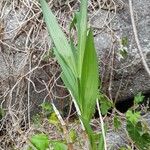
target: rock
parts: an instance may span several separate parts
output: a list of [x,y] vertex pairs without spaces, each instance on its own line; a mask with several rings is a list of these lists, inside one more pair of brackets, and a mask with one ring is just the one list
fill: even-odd
[[[98,11],[100,12],[91,20],[91,25],[97,28],[102,29],[100,33],[95,36],[95,43],[97,50],[97,52],[101,62],[101,66],[100,71],[103,90],[109,97],[115,101],[119,101],[127,99],[128,97],[132,97],[139,92],[145,93],[150,92],[150,82],[149,77],[142,64],[137,47],[135,42],[134,37],[131,20],[128,3],[126,2],[124,9],[120,10],[116,13],[117,12],[109,12],[109,14],[107,17],[108,11],[102,10]],[[150,63],[149,59],[150,49],[150,18],[149,0],[139,1],[141,0],[133,0],[133,5],[138,34],[140,42],[143,52],[146,57],[146,60],[150,68]],[[120,50],[121,46],[120,42],[123,38],[127,38],[128,42],[125,46],[128,55],[124,58],[120,58]],[[111,22],[108,25],[107,22]],[[107,21],[103,21],[107,19]]]

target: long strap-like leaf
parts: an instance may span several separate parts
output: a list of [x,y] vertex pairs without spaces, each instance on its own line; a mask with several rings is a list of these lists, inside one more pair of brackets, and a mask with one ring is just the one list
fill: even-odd
[[78,69],[79,77],[81,77],[82,67],[83,60],[84,56],[86,41],[87,33],[87,10],[88,0],[81,0],[80,10],[80,14],[77,17],[77,21],[78,25],[77,23],[78,31],[78,48],[79,52],[78,59],[79,57],[78,64]]
[[91,29],[88,34],[85,50],[84,58],[83,63],[82,69],[81,84],[81,98],[80,96],[82,103],[83,117],[90,121],[90,120],[92,117],[93,113],[95,110],[96,101],[98,92],[98,65],[96,52],[94,44],[94,40],[93,35]]
[[47,27],[52,39],[53,39],[53,41],[56,47],[56,50],[58,50],[60,55],[64,58],[69,66],[72,70],[75,75],[76,73],[76,69],[74,53],[73,53],[69,43],[68,42],[66,37],[65,34],[64,34],[59,26],[55,16],[54,16],[52,12],[49,8],[48,4],[44,1],[46,0],[40,0],[42,10],[43,14]]

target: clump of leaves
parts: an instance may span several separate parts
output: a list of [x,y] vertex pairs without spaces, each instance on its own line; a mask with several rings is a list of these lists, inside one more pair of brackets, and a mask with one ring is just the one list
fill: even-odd
[[129,121],[133,124],[137,124],[140,118],[141,117],[140,112],[134,112],[136,111],[133,112],[132,110],[128,110],[126,113],[126,117],[128,121]]
[[98,63],[94,44],[94,40],[92,30],[87,28],[87,10],[88,0],[81,0],[80,7],[80,12],[76,13],[75,18],[72,23],[70,29],[70,31],[72,27],[76,27],[78,38],[77,46],[74,44],[72,40],[68,41],[65,35],[60,28],[56,19],[52,12],[49,8],[45,0],[40,0],[42,10],[47,27],[55,46],[54,49],[54,53],[60,65],[62,70],[62,74],[61,76],[64,83],[70,92],[79,116],[88,135],[92,150],[97,150],[97,146],[94,137],[94,133],[89,124],[95,110],[96,100],[98,97],[98,86],[99,82],[98,78]]
[[[141,116],[139,111],[136,110],[136,107],[133,107],[132,110],[128,110],[126,114],[127,122],[127,128],[126,126],[129,135],[130,137],[138,148],[140,150],[146,150],[150,149],[150,130],[146,124],[141,120],[142,116]],[[134,104],[136,105],[142,102],[144,98],[144,96],[142,96],[142,93],[138,93],[135,97],[134,100]]]
[[65,145],[63,141],[57,141],[49,140],[48,136],[47,135],[42,133],[43,134],[39,134],[33,135],[30,139],[30,145],[28,149],[29,150],[46,150],[50,149],[59,150],[67,150],[67,148],[66,143]]
[[[76,140],[77,136],[75,130],[70,130],[68,135],[68,131],[66,131],[66,127],[64,132],[64,127],[61,123],[57,115],[58,115],[51,103],[45,102],[41,104],[42,109],[42,113],[41,116],[37,115],[35,123],[38,124],[39,124],[39,116],[42,121],[42,117],[46,118],[44,117],[46,117],[49,122],[51,124],[55,126],[60,132],[60,133],[64,135],[65,139],[64,141],[54,140],[49,140],[48,136],[47,135],[42,133],[33,135],[29,140],[30,141],[30,145],[28,149],[29,150],[48,150],[50,147],[50,149],[59,150],[65,150],[69,149]],[[66,144],[67,142],[67,146]],[[44,113],[44,116],[43,115]],[[45,115],[46,113],[46,116]]]
[[42,112],[41,112],[37,114],[32,117],[32,120],[35,125],[40,126],[42,122],[43,117],[44,118],[48,118],[47,119],[51,120],[51,117],[53,121],[54,119],[53,115],[54,117],[54,113],[56,115],[54,112],[53,108],[52,107],[51,103],[47,102],[43,102],[40,106],[42,108]]

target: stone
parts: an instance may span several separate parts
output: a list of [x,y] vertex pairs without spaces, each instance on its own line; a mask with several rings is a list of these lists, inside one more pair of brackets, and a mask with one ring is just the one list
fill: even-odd
[[[145,93],[150,92],[150,82],[149,77],[142,64],[137,47],[135,41],[132,26],[128,3],[126,2],[123,9],[116,12],[109,12],[105,10],[100,10],[98,14],[92,18],[91,23],[94,27],[101,29],[101,32],[95,36],[95,43],[99,59],[101,63],[100,71],[103,90],[103,92],[107,94],[114,101],[122,101],[132,97],[139,92]],[[150,26],[149,28],[150,17],[149,0],[139,1],[141,0],[133,0],[134,15],[136,22],[138,34],[143,53],[147,62],[150,68],[149,54],[150,52]],[[120,42],[125,36],[129,42],[125,47],[127,52],[127,57],[123,58],[120,58],[120,49],[122,48]]]

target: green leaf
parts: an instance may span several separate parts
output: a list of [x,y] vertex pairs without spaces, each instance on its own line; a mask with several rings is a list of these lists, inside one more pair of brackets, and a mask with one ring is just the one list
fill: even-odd
[[49,117],[49,115],[53,112],[53,108],[51,104],[52,103],[46,102],[45,102],[40,105],[42,108],[42,112],[44,116],[45,117]]
[[78,100],[78,83],[75,75],[74,75],[72,71],[65,60],[66,59],[63,59],[57,50],[55,50],[55,54],[58,60],[59,64],[60,64],[63,71],[61,75],[61,77],[63,81],[66,86],[72,93],[75,99]]
[[74,56],[75,54],[74,50],[72,50],[70,44],[68,43],[66,38],[64,34],[60,28],[57,22],[55,17],[49,8],[45,0],[40,0],[42,10],[45,20],[47,27],[49,31],[54,42],[56,48],[54,48],[54,52],[59,63],[62,69],[62,78],[65,84],[69,90],[71,90],[72,93],[75,98],[77,97],[77,83],[76,83],[77,81],[75,77],[77,76],[76,71],[76,66],[75,57],[77,56]]
[[76,26],[79,16],[79,12],[75,12],[74,16],[73,17],[71,24],[70,22],[70,28],[69,26],[70,33],[73,28],[76,28]]
[[128,53],[125,47],[124,46],[121,50],[120,48],[119,54],[120,52],[120,56],[123,60],[124,59],[127,57]]
[[120,45],[121,43],[120,47],[121,47],[119,50],[119,56],[122,60],[123,59],[127,58],[128,53],[127,50],[128,42],[128,38],[127,37],[123,37],[121,40],[121,41]]
[[54,150],[67,150],[67,146],[62,142],[56,141],[51,141],[52,147],[53,145]]
[[126,47],[128,44],[128,38],[127,37],[122,37],[121,42],[121,44],[124,46],[122,47]]
[[54,112],[52,113],[51,114],[49,118],[48,117],[49,123],[50,123],[57,126],[59,124],[59,120],[56,114]]
[[77,134],[75,130],[72,129],[69,133],[70,142],[73,143],[75,142],[77,138]]
[[82,73],[80,85],[81,89],[80,94],[80,107],[82,112],[82,116],[86,119],[90,121],[95,110],[96,98],[97,100],[98,94],[98,82],[99,84],[98,77],[99,79],[98,72],[98,64],[95,47],[94,44],[94,40],[93,35],[91,29],[88,34],[86,46],[84,56],[83,64],[82,69]]
[[104,150],[104,139],[102,134],[100,134],[100,136],[98,146],[98,150]]
[[56,47],[55,51],[56,50],[58,50],[59,53],[64,60],[65,58],[65,60],[69,66],[72,70],[75,75],[76,73],[76,68],[74,55],[65,35],[62,31],[58,24],[58,23],[54,15],[51,10],[50,11],[48,4],[44,1],[46,0],[40,0],[42,10],[48,30],[51,36]]
[[134,125],[136,125],[139,120],[140,116],[141,118],[140,112],[134,112],[134,113],[130,110],[129,109],[126,113],[126,116],[129,121]]
[[79,57],[78,63],[78,67],[79,77],[80,78],[82,73],[82,69],[83,65],[82,65],[84,57],[85,50],[86,46],[87,28],[87,12],[88,0],[81,0],[80,9],[79,15],[77,15],[77,21],[78,25],[77,23],[78,35],[78,47],[79,53],[78,57]]
[[47,135],[43,134],[37,134],[33,136],[32,136],[30,140],[30,141],[37,149],[38,150],[46,150],[49,146],[49,140]]
[[139,104],[139,103],[143,102],[144,98],[144,95],[143,97],[142,92],[140,92],[135,96],[134,100],[135,104]]
[[100,106],[102,114],[102,115],[106,115],[108,112],[108,111],[113,105],[109,99],[108,101],[108,98],[104,95],[102,94],[99,96]]
[[92,129],[89,123],[89,121],[81,117],[81,119],[85,128],[87,134],[89,139],[90,145],[92,150],[97,150],[97,148],[95,134]]
[[121,126],[121,122],[119,118],[117,118],[119,117],[115,115],[113,119],[113,124],[115,129],[119,129]]
[[49,102],[45,102],[40,105],[41,106],[43,111],[51,113],[52,111],[53,113],[53,109],[52,106]]

